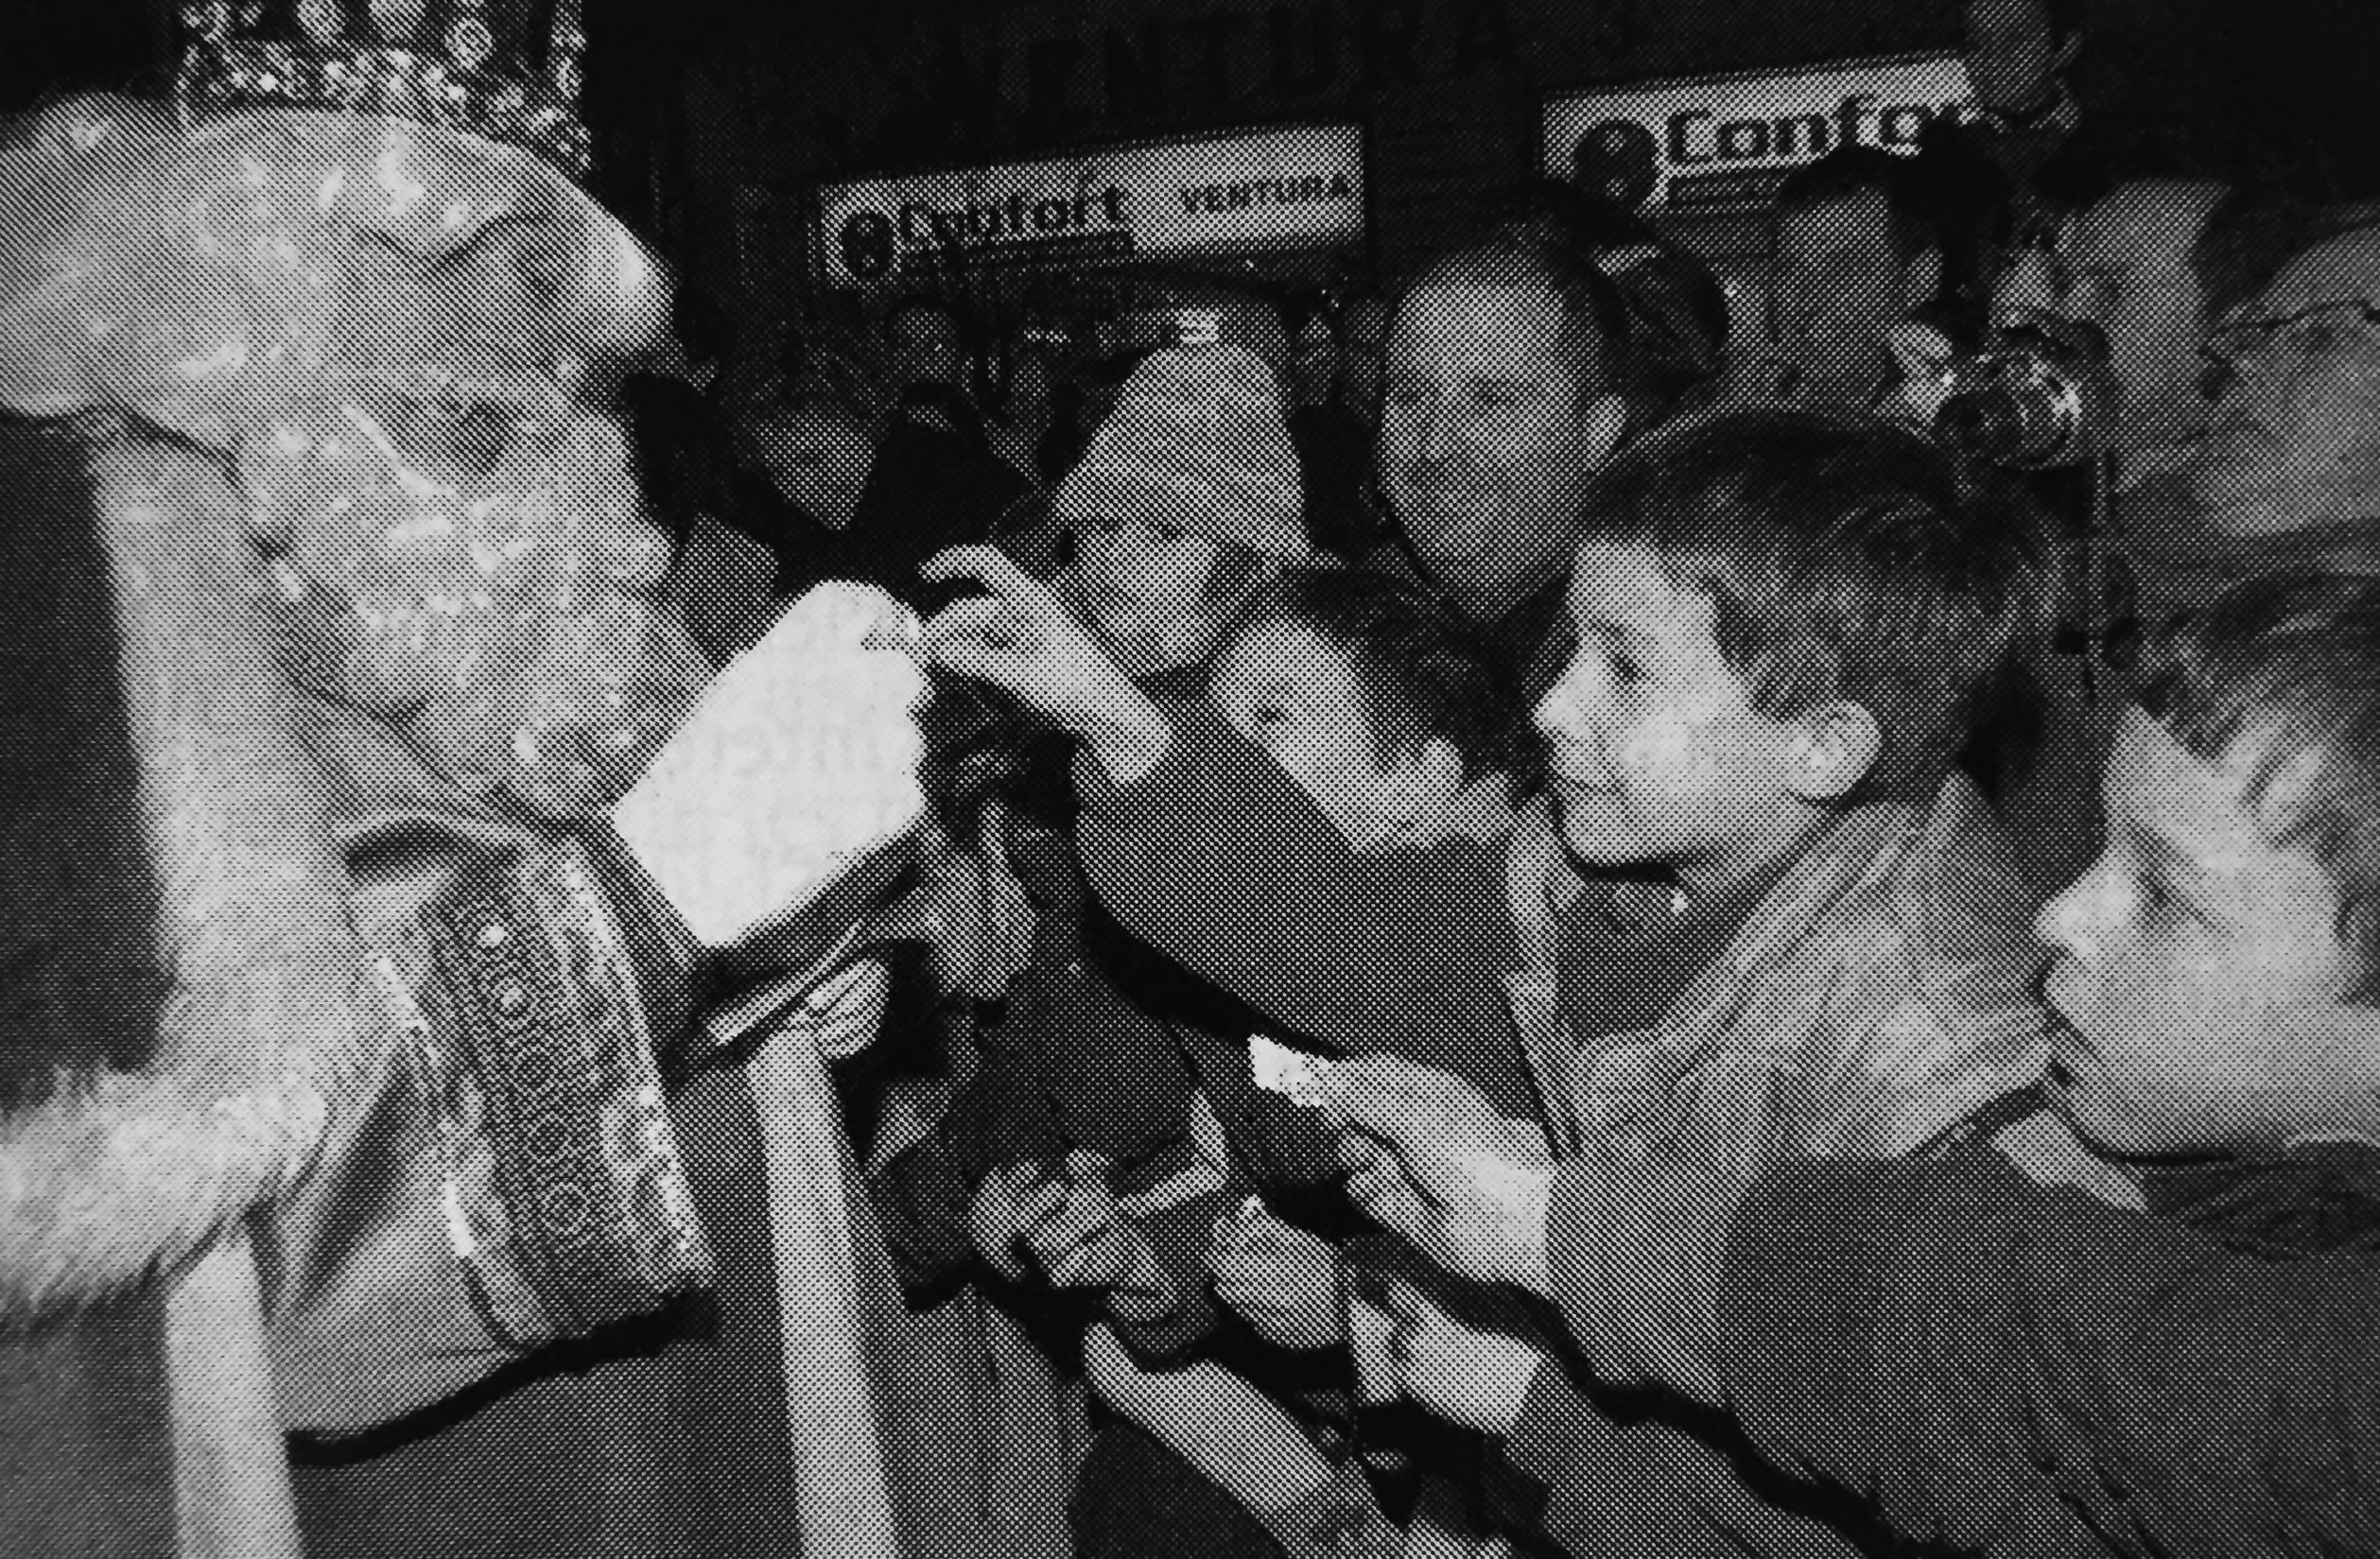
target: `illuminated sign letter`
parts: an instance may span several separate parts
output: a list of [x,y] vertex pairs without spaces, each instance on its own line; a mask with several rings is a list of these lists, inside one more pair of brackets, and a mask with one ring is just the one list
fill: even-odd
[[1667,150],[1669,162],[1679,166],[1688,166],[1713,161],[1713,157],[1693,155],[1689,145],[1690,128],[1695,121],[1711,122],[1716,116],[1708,110],[1688,110],[1670,116],[1668,123]]

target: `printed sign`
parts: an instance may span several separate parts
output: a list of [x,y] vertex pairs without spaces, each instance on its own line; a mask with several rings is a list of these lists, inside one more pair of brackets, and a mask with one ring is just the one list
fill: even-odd
[[1962,114],[1972,106],[1972,89],[1964,62],[1954,53],[1838,62],[1818,67],[1652,82],[1551,98],[1544,109],[1545,172],[1642,199],[1647,212],[1693,213],[1746,210],[1766,202],[1786,172],[1843,145],[1863,144],[1913,152],[1927,125],[1943,114]]
[[1170,257],[1325,247],[1361,240],[1364,220],[1363,144],[1357,126],[1321,126],[1110,150],[1069,159],[825,186],[821,191],[813,259],[817,276],[827,286],[866,286],[919,269],[1065,262],[1104,256]]

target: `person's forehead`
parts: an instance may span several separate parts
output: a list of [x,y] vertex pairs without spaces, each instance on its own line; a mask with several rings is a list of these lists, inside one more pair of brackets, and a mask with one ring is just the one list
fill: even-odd
[[2076,257],[2105,268],[2121,268],[2163,258],[2184,259],[2223,194],[2219,185],[2182,181],[2145,180],[2123,183],[2082,212],[2067,228],[2068,250]]
[[2279,317],[2324,303],[2359,299],[2380,302],[2380,227],[2368,227],[2320,242],[2283,268],[2260,300],[2257,312],[2267,317]]
[[1574,623],[1603,623],[1652,641],[1667,643],[1696,642],[1711,639],[1714,607],[1707,596],[1676,582],[1652,547],[1642,542],[1590,539],[1579,546],[1574,554],[1567,596]]
[[2277,892],[2329,895],[2328,878],[2302,850],[2281,842],[2319,759],[2311,753],[2270,766],[2267,741],[2251,735],[2236,737],[2220,756],[2210,760],[2183,746],[2162,723],[2135,706],[2125,711],[2108,760],[2110,825],[2169,853],[2205,880],[2244,895],[2270,896]]
[[1883,243],[1890,236],[1891,205],[1885,193],[1871,189],[1856,189],[1785,212],[1777,223],[1781,244],[1789,247],[1836,247]]
[[1240,633],[1217,667],[1217,682],[1243,693],[1264,690],[1320,693],[1352,676],[1350,656],[1307,625],[1290,618],[1271,617],[1251,624]]
[[1398,312],[1389,347],[1406,367],[1429,365],[1522,379],[1542,377],[1555,367],[1547,348],[1561,335],[1562,316],[1558,301],[1543,288],[1518,285],[1457,284],[1422,288],[1412,296]]
[[1233,658],[1259,667],[1269,664],[1298,671],[1317,662],[1343,660],[1344,656],[1306,624],[1288,617],[1267,616],[1249,624],[1234,640]]

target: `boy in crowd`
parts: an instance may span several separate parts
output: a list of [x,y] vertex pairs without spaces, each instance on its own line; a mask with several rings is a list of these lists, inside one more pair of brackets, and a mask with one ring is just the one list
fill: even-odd
[[[1548,1169],[1465,1087],[1398,1064],[1352,1063],[1331,1080],[1337,1101],[1359,1129],[1342,1142],[1358,1200],[1478,1278],[1515,1282],[1559,1302],[1582,1364],[1605,1388],[1660,1387],[1727,1414],[1771,1464],[1850,1493],[1905,1538],[1967,1552],[2219,1555],[2368,1553],[2380,1547],[2380,1376],[2371,1351],[2380,1306],[2380,1020],[2371,1001],[2380,953],[2371,840],[2380,829],[2380,709],[2368,670],[2380,650],[2380,573],[2369,557],[2351,571],[2294,566],[2239,584],[2154,649],[2106,769],[2107,849],[2041,916],[2056,1024],[2047,1094],[2091,1149],[2140,1178],[2147,1208],[2126,1212],[2050,1184],[1979,1140],[1925,1162],[1785,1165],[1737,1186],[1713,1186],[1694,1143],[1647,1160]],[[1419,1317],[1451,1360],[1465,1350],[1450,1329]]]
[[[1031,909],[1031,950],[1000,1007],[977,1034],[980,1063],[929,1129],[880,1160],[873,1179],[880,1209],[914,1291],[967,1277],[979,1254],[1004,1278],[1042,1289],[1022,1304],[1049,1318],[1079,1311],[1047,1304],[1048,1287],[1075,1291],[1145,1359],[1177,1360],[1203,1343],[1217,1323],[1205,1274],[1209,1231],[1225,1206],[1229,1152],[1201,1152],[1190,1105],[1219,1057],[1237,1059],[1244,1099],[1247,1036],[1260,1027],[1242,1002],[1123,929],[1084,890],[1073,754],[1081,728],[1045,700],[1003,699],[991,749],[958,754],[946,815],[964,822],[983,799],[979,854],[1014,869],[1016,899]],[[1086,456],[1054,496],[1049,525],[998,553],[961,553],[981,570],[990,557],[1030,585],[1051,614],[1081,628],[1086,652],[1137,697],[1179,698],[1202,686],[1215,648],[1283,566],[1299,556],[1294,470],[1272,378],[1251,354],[1229,346],[1160,351],[1137,368]],[[1127,1438],[1103,1431],[1081,1481],[1077,1536],[1095,1549],[1106,1532],[1154,1553],[1153,1525],[1172,1503],[1185,1551],[1220,1551],[1262,1539],[1247,1518],[1179,1464],[1136,1466]],[[1290,1483],[1312,1484],[1329,1471],[1312,1446],[1270,1402],[1275,1444],[1302,1453]],[[1308,1178],[1335,1191],[1326,1141],[1310,1129],[1303,1144]],[[1441,777],[1451,749],[1416,754],[1416,776]],[[1468,799],[1483,812],[1497,799],[1485,780]],[[1286,1225],[1240,1219],[1234,1228],[1282,1232]],[[959,571],[937,565],[929,581],[947,587]],[[1457,701],[1475,711],[1489,702],[1474,692]],[[1155,1239],[1121,1240],[1124,1223]],[[1526,1094],[1499,1086],[1518,1110]]]
[[[1018,566],[1040,579],[1096,636],[1107,658],[1153,691],[1186,691],[1199,685],[1214,644],[1266,579],[1305,553],[1297,530],[1297,468],[1270,372],[1246,352],[1225,347],[1158,351],[1137,367],[1088,450],[1053,496],[1045,524],[1010,544]],[[1032,1009],[981,1033],[983,1044],[1020,1040],[1062,990],[1074,990],[1088,1022],[1103,1014],[1133,1031],[1140,1027],[1081,946],[1084,894],[1073,842],[1072,738],[1032,713],[963,696],[941,700],[931,761],[945,825],[973,850],[984,872],[952,874],[953,882],[991,882],[1006,909],[979,906],[982,919],[1025,922],[978,937],[995,964],[978,996],[1014,989],[1010,1006]],[[907,1289],[924,1293],[964,1277],[975,1259],[966,1213],[986,1149],[983,1085],[993,1078],[978,1077],[930,1125],[879,1149],[872,1186]],[[990,1151],[1011,1163],[1030,1153],[1011,1129],[1032,1096],[1028,1089],[991,1137]],[[1179,1122],[1156,1120],[1147,1133],[1170,1140]],[[1153,1029],[1145,1047],[1153,1056],[1172,1053]]]
[[[1030,714],[951,688],[941,701],[929,757],[949,845],[927,860],[945,935],[981,950],[975,966],[937,1010],[942,1066],[886,1092],[869,1153],[868,1185],[904,1290],[919,1304],[984,1276],[971,1230],[972,1202],[989,1165],[1068,1169],[1070,1146],[1093,1152],[1074,1164],[1127,1193],[1146,1192],[1187,1166],[1187,1154],[1164,1155],[1185,1132],[1180,1089],[1106,1087],[1105,1075],[1179,1075],[1182,1062],[1161,1013],[1183,981],[1104,928],[1088,908],[1073,843],[1072,740]],[[1009,545],[1096,632],[1109,653],[1150,687],[1197,686],[1214,642],[1268,576],[1300,555],[1296,470],[1271,372],[1247,353],[1228,346],[1155,352],[1134,370],[1089,449],[1050,501],[1047,525]],[[985,1297],[1037,1335],[1051,1318],[1047,1297],[987,1287]],[[1070,1338],[1036,1335],[1040,1346],[991,1366],[996,1375],[1036,1371],[1035,1351],[1071,1352]],[[1087,1062],[1047,1073],[1051,1055]],[[1103,1052],[1120,1058],[1113,1072],[1096,1065]]]
[[[1220,1377],[1216,1357],[1254,1374],[1269,1395],[1315,1376],[1314,1360],[1296,1360],[1217,1333],[1207,1285],[1269,1344],[1344,1357],[1343,1199],[1321,1121],[1261,1074],[1267,1061],[1382,1049],[1461,1072],[1519,1116],[1536,1108],[1501,984],[1514,959],[1503,888],[1518,733],[1482,661],[1451,624],[1401,582],[1346,569],[1296,572],[1263,594],[1213,664],[1208,700],[1159,704],[1101,656],[1046,592],[982,557],[951,559],[994,586],[997,599],[947,613],[929,630],[939,660],[993,681],[1085,741],[1079,841],[1090,887],[1129,933],[1250,1006],[1291,1042],[1177,1028],[1199,1099],[1198,1117],[1225,1182],[1151,1220],[1019,1182],[1030,1243],[1068,1281],[1108,1286],[1109,1328],[1092,1337],[1091,1372],[1114,1403],[1231,1492],[1299,1552],[1338,1515],[1328,1464],[1243,1382]],[[1297,1398],[1341,1421],[1346,1401],[1322,1403]]]
[[[1684,1138],[1706,1145],[1718,1185],[1784,1159],[1910,1153],[2038,1076],[2045,1047],[2025,897],[2000,828],[1953,767],[1976,689],[2004,649],[2024,585],[2012,536],[1923,440],[1850,414],[1760,408],[1708,416],[1631,448],[1597,479],[1569,587],[1570,657],[1536,713],[1552,797],[1523,823],[1559,843],[1537,852],[1546,875],[1515,899],[1524,917],[1553,927],[1554,963],[1521,1014],[1546,1085],[1559,1157],[1597,1166]],[[1477,1332],[1458,1417],[1510,1440],[1498,1498],[1503,1524],[1578,1552],[1659,1554],[1849,1551],[1829,1510],[1794,1488],[1745,1479],[1723,1451],[1657,1402],[1590,1402],[1530,1388],[1560,1375],[1521,1340]],[[2009,1128],[2055,1151],[2059,1132],[2031,1117]],[[1407,1317],[1434,1306],[1408,1285],[1397,1299]]]

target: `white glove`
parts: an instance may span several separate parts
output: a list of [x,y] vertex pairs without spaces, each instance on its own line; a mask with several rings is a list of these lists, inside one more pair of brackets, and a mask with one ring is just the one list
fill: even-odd
[[907,608],[875,587],[829,580],[804,597],[753,647],[714,678],[669,743],[612,812],[614,827],[700,942],[712,948],[727,948],[807,906],[849,867],[914,827],[927,809],[917,774],[924,743],[914,716],[928,689],[924,670],[906,646],[917,643],[918,626]]

